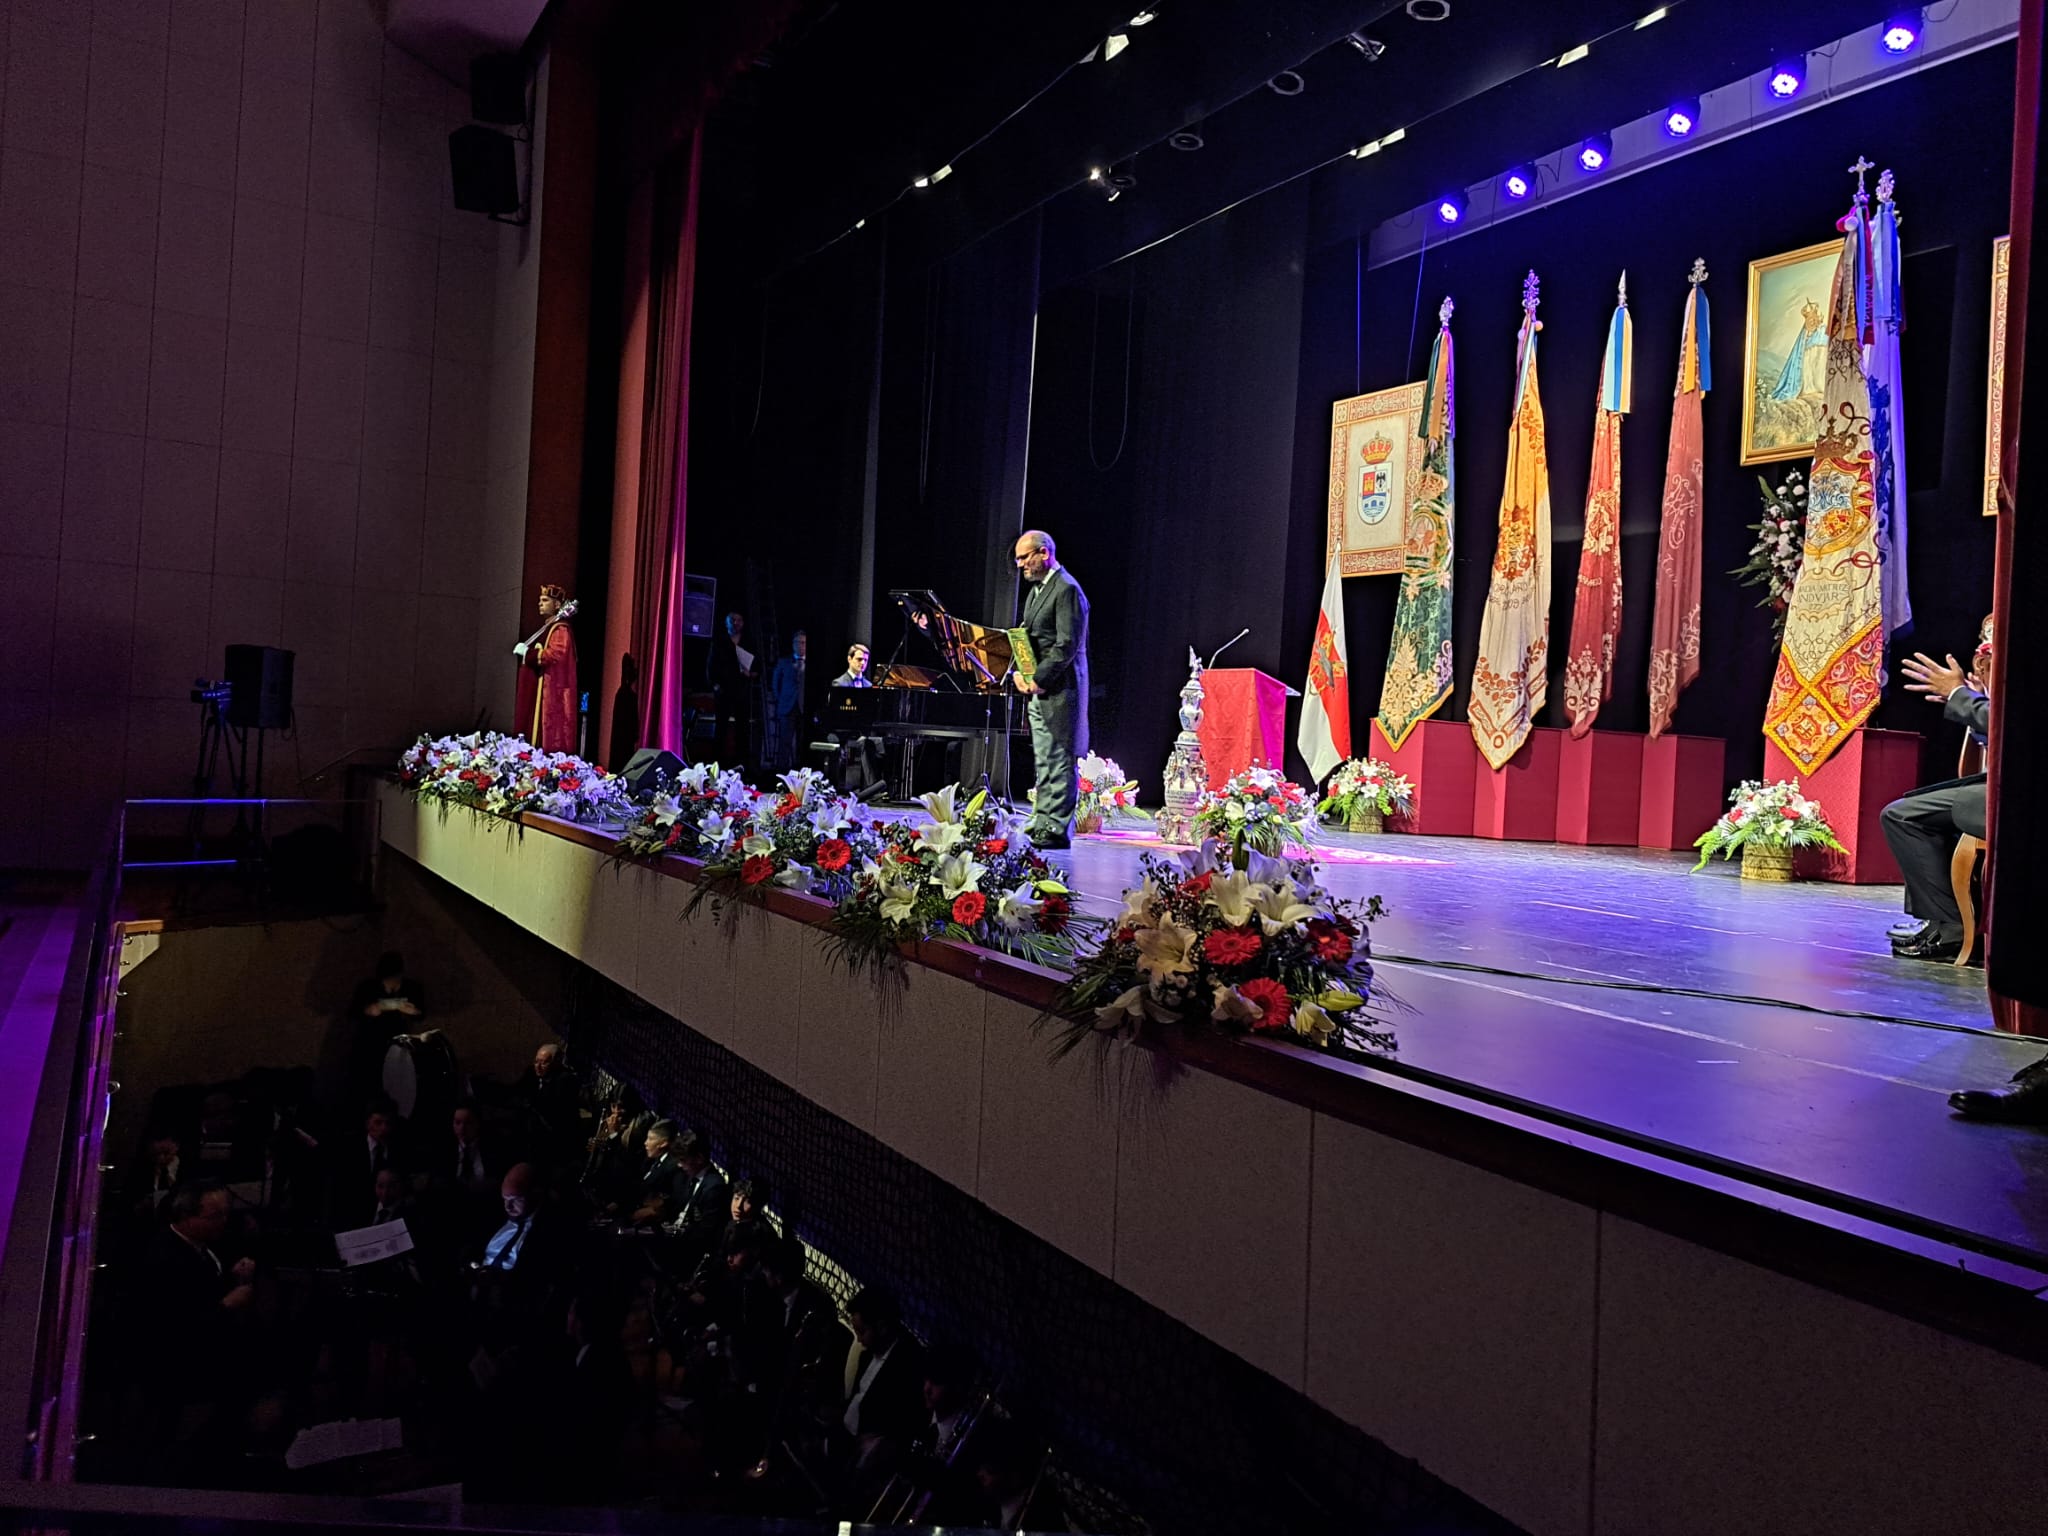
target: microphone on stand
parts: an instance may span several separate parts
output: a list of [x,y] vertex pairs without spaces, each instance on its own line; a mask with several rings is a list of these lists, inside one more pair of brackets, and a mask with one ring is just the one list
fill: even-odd
[[1226,642],[1213,653],[1207,666],[1213,667],[1217,658],[1232,645],[1249,634],[1249,627],[1247,626]]

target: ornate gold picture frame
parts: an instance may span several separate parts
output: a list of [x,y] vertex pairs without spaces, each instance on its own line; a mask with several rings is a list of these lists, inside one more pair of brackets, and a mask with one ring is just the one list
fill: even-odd
[[1832,281],[1842,246],[1839,239],[1749,263],[1745,342],[1741,464],[1748,465],[1812,456],[1825,395],[1827,327]]
[[1426,385],[1419,382],[1336,401],[1333,407],[1325,564],[1336,556],[1342,577],[1398,573],[1403,566],[1409,513],[1417,497],[1424,449],[1417,436]]
[[2002,236],[1994,241],[1993,252],[1988,379],[1987,422],[1982,509],[1984,516],[1996,516],[1998,509],[1997,493],[2001,459],[2003,383],[2005,368],[2010,262],[2010,236]]

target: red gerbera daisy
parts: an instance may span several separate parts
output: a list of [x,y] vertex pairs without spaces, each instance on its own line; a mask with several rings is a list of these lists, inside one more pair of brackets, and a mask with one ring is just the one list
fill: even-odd
[[1259,1016],[1251,1021],[1252,1030],[1270,1032],[1285,1029],[1291,1017],[1292,1005],[1285,986],[1275,978],[1261,977],[1245,982],[1237,989],[1242,996],[1261,1010]]
[[952,907],[952,917],[955,922],[966,927],[971,927],[982,919],[986,910],[986,898],[981,892],[969,891],[957,896]]
[[1248,928],[1225,927],[1214,929],[1204,940],[1204,953],[1212,963],[1227,966],[1240,965],[1252,961],[1263,949],[1263,939],[1259,933]]
[[1204,894],[1210,889],[1214,878],[1208,871],[1181,881],[1179,888],[1181,894],[1192,897]]
[[1008,839],[999,837],[985,840],[980,848],[983,853],[990,856],[1000,855],[1007,851],[1008,845]]
[[1351,959],[1354,948],[1352,938],[1327,919],[1317,918],[1309,921],[1307,928],[1317,958],[1327,963],[1340,964]]
[[847,842],[838,838],[830,838],[819,843],[816,853],[816,864],[822,871],[835,872],[845,869],[851,861],[851,848]]
[[770,878],[774,872],[773,862],[768,856],[756,855],[746,858],[741,869],[741,879],[743,884],[750,886],[757,885]]

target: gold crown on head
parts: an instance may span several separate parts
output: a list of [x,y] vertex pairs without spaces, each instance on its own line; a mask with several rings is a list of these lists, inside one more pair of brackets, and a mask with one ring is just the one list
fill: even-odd
[[1394,445],[1390,437],[1382,432],[1376,434],[1364,444],[1361,451],[1363,461],[1368,464],[1378,465],[1385,462],[1390,458]]

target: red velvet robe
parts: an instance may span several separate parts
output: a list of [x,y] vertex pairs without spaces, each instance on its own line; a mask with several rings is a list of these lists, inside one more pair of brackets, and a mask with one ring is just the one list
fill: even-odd
[[516,711],[520,729],[531,743],[545,751],[572,753],[577,749],[578,721],[578,681],[576,651],[570,622],[558,620],[550,624],[530,648],[520,672]]

